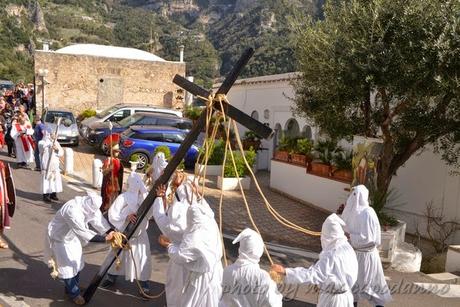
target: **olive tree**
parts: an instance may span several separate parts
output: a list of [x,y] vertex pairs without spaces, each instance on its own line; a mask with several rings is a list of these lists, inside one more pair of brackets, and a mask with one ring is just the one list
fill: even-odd
[[441,154],[448,163],[459,165],[460,115],[460,1],[414,0],[330,0],[324,7],[324,20],[316,21],[303,19],[295,23],[297,39],[296,53],[302,75],[295,83],[295,111],[300,115],[309,117],[324,131],[332,137],[350,139],[354,135],[383,138],[383,151],[376,186],[381,193],[387,191],[393,175],[413,155],[430,145]]

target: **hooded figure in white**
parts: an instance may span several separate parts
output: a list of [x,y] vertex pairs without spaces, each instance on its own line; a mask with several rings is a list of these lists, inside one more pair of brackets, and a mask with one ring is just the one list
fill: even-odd
[[[173,243],[168,246],[168,252],[171,260],[175,263],[183,266],[186,272],[186,277],[178,306],[185,307],[217,307],[221,296],[222,288],[222,277],[223,269],[221,261],[222,255],[222,245],[218,226],[214,219],[214,214],[207,204],[198,203],[193,201],[189,208],[187,214],[187,228],[183,236],[181,245],[178,245]],[[188,196],[188,201],[193,198],[193,194]]]
[[88,196],[80,197],[78,196],[64,204],[48,225],[45,244],[44,257],[45,263],[49,264],[53,261],[56,265],[59,278],[64,280],[67,286],[68,281],[77,277],[73,289],[68,289],[72,299],[79,295],[78,281],[79,272],[83,269],[84,265],[82,249],[97,233],[88,228],[89,223],[101,235],[110,230],[110,226],[101,213],[99,209],[102,202],[101,197],[94,193],[88,193]]
[[[64,152],[58,141],[54,141],[54,150],[53,147],[53,141],[51,137],[50,132],[45,130],[43,133],[43,138],[38,144],[40,156],[42,175],[42,193],[45,197],[51,194],[53,195],[53,199],[57,200],[56,193],[62,192],[62,180],[60,170],[60,163],[59,158],[63,156]],[[48,162],[49,164],[49,169],[47,174],[47,172]]]
[[160,151],[154,156],[152,164],[148,169],[146,173],[145,182],[146,186],[152,186],[155,182],[161,175],[168,164],[166,160],[165,155],[164,153]]
[[381,262],[377,248],[381,243],[381,233],[379,221],[374,209],[369,206],[369,190],[363,185],[358,185],[352,189],[351,193],[347,200],[344,210],[341,216],[346,224],[345,230],[350,234],[350,242],[356,253],[359,265],[358,278],[353,292],[355,303],[360,299],[365,299],[376,305],[382,305],[392,300],[390,292],[386,283]]
[[342,219],[335,214],[331,214],[323,224],[321,234],[321,241],[322,251],[319,256],[319,260],[315,264],[308,268],[301,268],[285,269],[286,276],[284,282],[288,284],[293,284],[306,283],[318,285],[320,289],[317,307],[353,307],[353,299],[352,288],[356,281],[358,270],[358,265],[355,253],[348,242],[343,230],[344,223]]
[[239,256],[236,262],[224,269],[223,278],[223,292],[220,307],[245,307],[249,306],[256,307],[282,307],[282,294],[279,293],[276,283],[271,279],[269,273],[259,267],[259,262],[264,250],[264,243],[260,235],[256,232],[246,227],[237,237],[232,244],[240,243],[239,250]]
[[[187,228],[187,214],[190,204],[187,199],[187,195],[192,195],[192,189],[189,181],[185,180],[177,189],[172,203],[166,210],[161,197],[156,197],[153,207],[153,216],[161,232],[176,246],[180,246],[184,233]],[[167,302],[168,307],[181,307],[180,302],[185,280],[187,276],[186,268],[182,265],[170,260],[168,264],[165,287]]]
[[[121,269],[118,272],[113,265],[108,273],[113,276],[118,275],[125,275],[126,280],[134,281],[136,279],[140,281],[145,293],[149,290],[148,284],[151,274],[151,253],[149,239],[147,234],[148,222],[151,216],[151,209],[129,241],[136,265],[138,276],[136,276],[134,263],[130,251],[123,251],[120,255],[122,263]],[[132,172],[127,179],[127,191],[119,195],[115,200],[108,211],[108,217],[111,224],[119,231],[123,231],[130,222],[129,215],[135,215],[146,196],[147,191],[140,175],[136,172]]]

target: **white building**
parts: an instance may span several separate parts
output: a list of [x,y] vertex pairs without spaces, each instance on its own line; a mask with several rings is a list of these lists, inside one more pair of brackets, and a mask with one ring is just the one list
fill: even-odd
[[[315,139],[319,136],[319,130],[305,119],[294,116],[292,112],[293,101],[288,98],[295,96],[291,81],[299,75],[296,73],[283,74],[243,79],[238,80],[230,91],[227,96],[231,104],[274,129],[277,133],[273,140],[264,140],[261,145],[265,150],[258,153],[258,169],[266,169],[271,170],[271,187],[282,192],[326,210],[335,211],[338,205],[345,202],[348,192],[343,190],[349,186],[342,182],[309,174],[301,167],[272,160],[274,149],[281,130]],[[429,148],[420,154],[413,156],[403,167],[398,170],[398,174],[393,178],[391,186],[398,195],[394,202],[395,207],[390,209],[393,215],[407,222],[407,231],[414,234],[418,229],[422,234],[426,234],[426,225],[424,215],[427,203],[433,202],[434,206],[442,210],[447,219],[460,221],[460,176],[451,175],[454,170],[449,167],[441,160],[440,156],[433,153]],[[460,232],[458,230],[453,242],[460,244]],[[240,134],[244,134],[245,128],[241,127]]]

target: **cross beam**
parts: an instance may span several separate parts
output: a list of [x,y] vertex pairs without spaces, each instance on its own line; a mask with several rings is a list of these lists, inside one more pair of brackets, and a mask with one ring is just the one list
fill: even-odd
[[[153,204],[156,197],[156,189],[161,185],[167,184],[170,178],[186,154],[190,147],[191,147],[206,124],[206,111],[202,113],[190,132],[187,135],[177,151],[171,159],[162,174],[154,184],[152,188],[140,206],[137,212],[137,219],[136,223],[127,225],[123,232],[127,238],[129,240],[142,222]],[[228,115],[240,123],[240,117],[244,122],[246,127],[256,129],[258,134],[263,137],[268,137],[273,134],[272,130],[249,116],[226,103],[224,108],[227,108]],[[217,91],[217,94],[227,94],[230,89],[255,51],[251,48],[245,51],[228,76]],[[84,293],[83,296],[88,303],[96,291],[102,280],[114,262],[116,258],[114,254],[110,254],[103,262],[98,272],[93,278],[89,286]],[[185,89],[194,94],[199,90],[204,97],[208,97],[209,92],[202,89],[192,83],[188,84],[184,84]],[[118,256],[122,250],[117,250]],[[176,76],[175,81],[180,79]],[[193,92],[191,85],[193,86]]]

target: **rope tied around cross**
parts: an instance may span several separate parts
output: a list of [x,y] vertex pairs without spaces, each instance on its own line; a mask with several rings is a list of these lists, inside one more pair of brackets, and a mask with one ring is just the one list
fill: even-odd
[[[252,215],[251,209],[248,203],[247,198],[241,183],[238,172],[234,154],[230,140],[230,130],[234,131],[238,147],[244,162],[254,182],[258,192],[262,198],[265,206],[272,217],[282,225],[286,227],[297,231],[307,235],[319,237],[321,233],[303,227],[298,225],[284,217],[271,205],[261,188],[259,183],[249,163],[246,158],[240,135],[235,120],[227,118],[223,102],[229,103],[226,95],[220,94],[216,95],[212,93],[206,98],[201,96],[197,96],[206,102],[206,135],[204,145],[204,168],[194,174],[202,185],[202,194],[203,196],[206,183],[206,172],[209,155],[215,143],[218,126],[222,119],[225,125],[227,125],[226,130],[225,148],[223,162],[225,167],[229,151],[230,153],[231,161],[238,183],[239,189],[241,193],[246,210],[252,226],[262,237],[262,235]],[[223,237],[223,227],[222,218],[224,190],[222,185],[220,193],[219,206],[219,228],[223,249],[224,261],[226,267],[228,263]],[[209,138],[209,129],[212,119],[212,109],[215,103],[219,104],[220,110],[214,123],[212,131]],[[277,273],[271,270],[270,275],[275,282],[280,283],[284,278]],[[274,263],[266,245],[265,244],[264,249],[270,264]],[[222,167],[221,176],[224,177],[224,167]],[[201,161],[201,151],[197,161]]]

